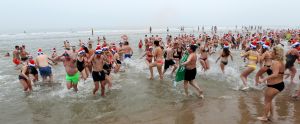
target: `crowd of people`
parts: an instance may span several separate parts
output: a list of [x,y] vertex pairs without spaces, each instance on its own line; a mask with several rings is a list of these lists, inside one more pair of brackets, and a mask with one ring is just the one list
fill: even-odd
[[[248,79],[249,75],[259,68],[255,76],[255,84],[266,84],[265,95],[265,106],[262,117],[258,117],[259,120],[267,120],[272,113],[272,99],[285,88],[284,78],[290,77],[290,81],[289,85],[296,85],[294,80],[297,71],[295,63],[297,59],[300,64],[300,30],[263,30],[262,27],[250,27],[243,27],[242,32],[227,32],[223,34],[217,32],[217,27],[213,27],[211,33],[202,32],[197,37],[193,34],[181,34],[174,36],[168,34],[164,41],[159,35],[153,36],[145,35],[144,39],[139,41],[137,47],[145,51],[140,58],[145,58],[145,61],[149,68],[150,74],[149,80],[154,80],[154,73],[153,68],[156,67],[159,75],[159,79],[162,81],[167,70],[171,68],[171,75],[173,76],[179,67],[184,67],[184,87],[185,95],[189,95],[188,88],[189,84],[197,90],[197,96],[203,98],[203,91],[195,80],[197,73],[197,65],[200,64],[204,73],[210,69],[211,62],[209,61],[209,57],[214,54],[218,54],[215,62],[219,64],[221,73],[226,73],[226,67],[229,61],[234,59],[233,54],[230,50],[234,49],[240,52],[241,60],[247,63],[240,75],[243,85],[242,90],[249,90]],[[19,79],[25,91],[32,91],[32,83],[39,80],[38,72],[42,78],[43,82],[53,82],[52,67],[61,62],[65,66],[67,87],[69,89],[73,88],[77,92],[78,90],[77,85],[81,79],[85,81],[91,74],[95,86],[92,92],[94,96],[101,85],[101,96],[105,96],[105,91],[106,87],[111,88],[113,84],[111,73],[118,73],[126,70],[120,70],[124,59],[131,59],[133,54],[132,46],[128,40],[128,36],[122,34],[120,42],[107,42],[105,37],[97,39],[97,46],[93,48],[94,42],[90,39],[86,43],[80,40],[78,49],[70,45],[69,41],[64,41],[64,52],[60,54],[53,48],[51,57],[44,54],[42,49],[37,49],[37,57],[34,59],[25,49],[25,45],[20,46],[16,46],[13,52],[13,63],[16,65],[21,65]],[[300,97],[300,87],[298,93],[291,95],[295,98]],[[288,52],[284,52],[285,43],[289,46]],[[188,55],[186,62],[181,61],[184,55]]]

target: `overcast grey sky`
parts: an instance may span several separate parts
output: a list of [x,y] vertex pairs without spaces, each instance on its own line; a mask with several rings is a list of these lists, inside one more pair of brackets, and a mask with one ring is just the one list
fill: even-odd
[[0,31],[22,30],[59,28],[57,29],[68,29],[82,27],[129,27],[133,26],[138,27],[142,26],[147,27],[151,25],[154,26],[177,26],[184,25],[188,26],[207,25],[249,25],[253,24],[260,25],[294,25],[298,26],[300,21],[299,9],[300,3],[296,0],[1,0],[0,5],[0,14],[1,16]]

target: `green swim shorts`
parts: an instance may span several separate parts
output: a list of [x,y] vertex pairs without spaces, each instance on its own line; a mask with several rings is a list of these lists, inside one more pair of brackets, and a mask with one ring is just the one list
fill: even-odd
[[72,76],[71,76],[67,74],[66,75],[66,79],[67,83],[76,84],[78,84],[79,80],[80,74],[78,71],[77,73]]

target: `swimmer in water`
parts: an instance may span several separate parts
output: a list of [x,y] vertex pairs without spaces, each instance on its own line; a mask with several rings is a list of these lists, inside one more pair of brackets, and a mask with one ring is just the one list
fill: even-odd
[[7,52],[4,57],[10,57],[10,53]]

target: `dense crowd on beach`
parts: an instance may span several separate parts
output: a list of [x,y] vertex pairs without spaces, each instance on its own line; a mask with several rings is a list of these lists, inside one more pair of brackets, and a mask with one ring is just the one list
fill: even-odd
[[[101,96],[105,96],[105,90],[114,86],[112,75],[114,73],[131,73],[122,68],[125,59],[132,59],[133,51],[133,46],[143,50],[144,52],[140,58],[145,58],[145,61],[149,68],[150,73],[149,80],[155,80],[153,68],[156,67],[159,75],[159,80],[164,80],[165,72],[170,68],[172,77],[178,81],[183,81],[185,95],[189,96],[189,85],[195,88],[199,97],[204,98],[202,89],[195,80],[197,73],[197,65],[200,64],[204,73],[209,70],[211,65],[214,64],[209,61],[209,57],[214,53],[218,56],[215,62],[218,63],[221,73],[226,73],[226,67],[230,61],[229,60],[233,61],[232,49],[240,52],[240,60],[247,64],[240,76],[243,83],[241,90],[247,91],[249,89],[248,80],[248,76],[257,69],[259,69],[255,75],[255,85],[265,84],[265,106],[262,116],[257,119],[267,121],[272,114],[272,99],[279,93],[285,89],[289,90],[296,83],[294,79],[297,73],[295,62],[300,63],[300,30],[290,29],[275,30],[271,29],[264,29],[260,26],[250,26],[244,27],[239,31],[229,31],[225,33],[219,33],[217,26],[214,26],[209,33],[204,32],[202,27],[202,33],[198,27],[198,35],[184,33],[184,26],[179,29],[183,32],[176,35],[169,34],[164,38],[158,35],[152,34],[152,28],[149,29],[150,33],[141,38],[138,44],[132,44],[127,35],[122,35],[119,42],[110,41],[104,37],[98,37],[95,42],[90,38],[86,41],[80,40],[76,46],[71,46],[69,40],[63,41],[64,52],[58,53],[54,47],[51,55],[46,55],[42,48],[37,49],[36,57],[33,59],[33,53],[28,53],[24,44],[20,46],[16,45],[12,53],[13,64],[15,64],[17,69],[20,73],[18,76],[20,82],[23,87],[25,92],[33,91],[32,84],[40,80],[44,83],[49,83],[53,82],[53,72],[51,67],[56,65],[62,63],[65,68],[66,76],[66,84],[68,89],[72,89],[76,92],[81,89],[76,88],[81,79],[85,82],[90,75],[94,82],[94,88],[91,94],[96,95],[100,86]],[[300,97],[300,87],[296,94],[290,94],[294,98]],[[284,79],[289,79],[288,83],[284,83]],[[4,56],[9,57],[9,52]],[[290,49],[284,49],[285,45]],[[167,32],[170,32],[168,27]]]

